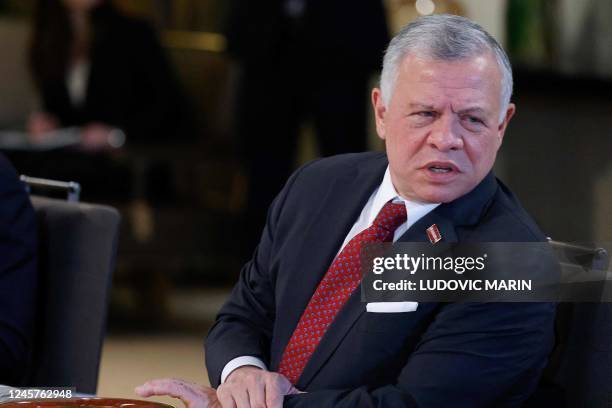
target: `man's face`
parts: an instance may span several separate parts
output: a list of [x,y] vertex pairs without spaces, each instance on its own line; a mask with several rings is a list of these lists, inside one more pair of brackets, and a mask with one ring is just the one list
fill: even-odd
[[472,190],[492,168],[507,125],[515,110],[513,103],[507,107],[503,121],[499,121],[501,98],[501,74],[495,59],[492,55],[484,55],[451,62],[421,58],[410,55],[406,56],[400,66],[393,93],[387,107],[383,104],[380,89],[373,89],[372,97],[376,119],[376,127],[379,137],[385,141],[391,176],[395,188],[405,198],[426,202],[450,202]]

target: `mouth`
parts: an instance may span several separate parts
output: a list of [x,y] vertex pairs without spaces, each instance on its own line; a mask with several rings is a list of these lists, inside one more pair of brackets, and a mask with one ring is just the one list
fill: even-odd
[[459,173],[459,169],[454,163],[450,162],[430,162],[423,167],[433,174],[442,174]]

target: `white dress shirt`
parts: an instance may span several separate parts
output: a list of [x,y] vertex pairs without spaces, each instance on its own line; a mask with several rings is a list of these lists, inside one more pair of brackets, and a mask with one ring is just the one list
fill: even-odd
[[81,59],[74,63],[69,69],[66,75],[66,84],[70,101],[74,107],[81,107],[85,103],[90,72],[90,62],[85,59]]
[[[338,251],[338,255],[352,238],[362,231],[371,226],[376,217],[385,204],[392,199],[394,203],[404,203],[407,211],[407,221],[399,226],[394,233],[393,242],[397,241],[412,225],[437,207],[440,203],[426,203],[408,200],[400,196],[393,185],[391,178],[389,167],[387,167],[382,182],[369,198],[362,210],[358,218],[349,232]],[[240,356],[231,360],[227,363],[222,371],[221,378],[221,383],[224,383],[228,375],[237,368],[247,365],[255,366],[265,370],[267,367],[259,358],[252,356]]]

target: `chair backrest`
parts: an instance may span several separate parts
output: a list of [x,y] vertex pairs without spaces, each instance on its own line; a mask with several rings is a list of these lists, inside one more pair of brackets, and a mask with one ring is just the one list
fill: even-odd
[[[527,406],[588,407],[612,406],[612,303],[578,302],[565,302],[558,305],[555,325],[556,337],[556,344],[544,373],[541,385]],[[549,241],[558,257],[564,270],[575,273],[581,270],[585,273],[599,273],[608,269],[609,255],[604,248],[594,248],[554,241]],[[599,293],[603,291],[603,282],[599,282]],[[590,288],[590,294],[598,293]]]
[[73,202],[36,196],[30,196],[39,221],[39,303],[37,329],[28,386],[74,386],[78,392],[96,394],[101,349],[105,332],[108,301],[116,255],[120,216],[114,208],[100,205]]

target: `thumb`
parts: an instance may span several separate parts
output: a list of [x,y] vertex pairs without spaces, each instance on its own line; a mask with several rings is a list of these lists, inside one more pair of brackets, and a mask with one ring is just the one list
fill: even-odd
[[141,397],[148,397],[152,395],[151,389],[145,386],[145,385],[141,385],[134,388],[134,392]]

